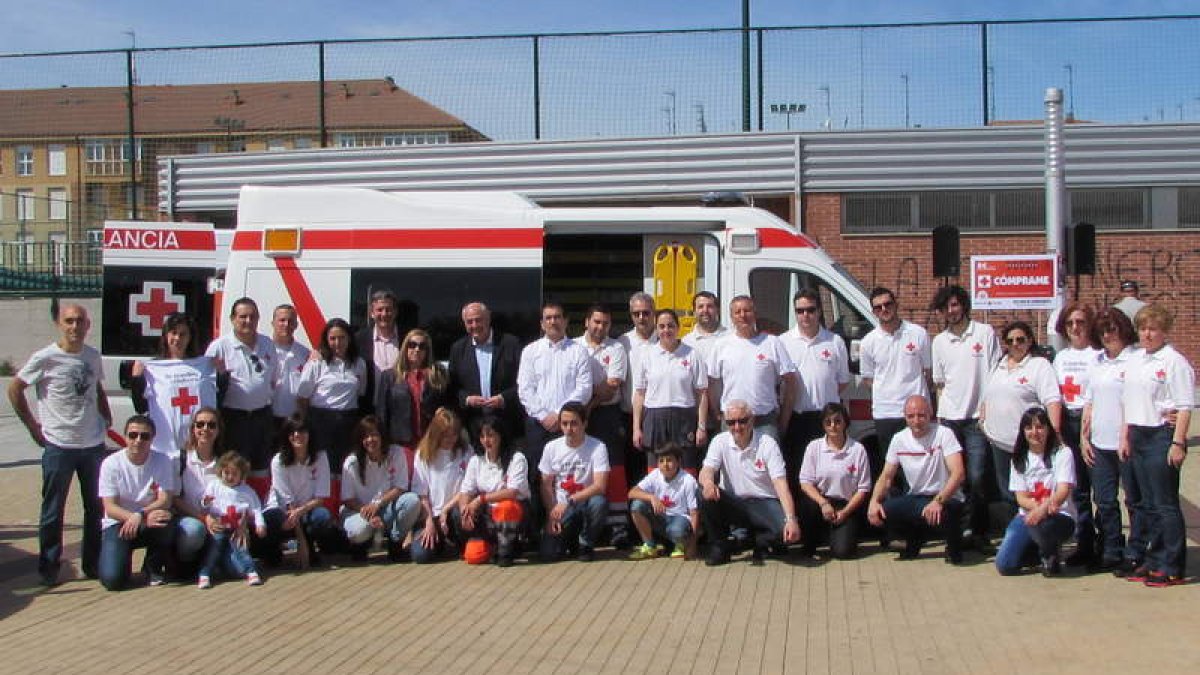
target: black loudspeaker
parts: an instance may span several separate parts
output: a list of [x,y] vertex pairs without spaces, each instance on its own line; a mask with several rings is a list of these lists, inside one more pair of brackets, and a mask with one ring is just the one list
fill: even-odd
[[1080,222],[1068,228],[1067,245],[1067,269],[1069,274],[1076,275],[1094,275],[1096,271],[1096,259],[1095,226],[1085,222]]
[[933,264],[933,276],[940,277],[960,276],[960,256],[959,229],[950,225],[942,225],[933,229],[932,234]]

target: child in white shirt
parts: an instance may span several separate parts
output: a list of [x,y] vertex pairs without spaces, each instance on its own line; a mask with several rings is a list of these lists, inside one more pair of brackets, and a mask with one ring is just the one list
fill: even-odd
[[262,580],[247,547],[249,523],[253,521],[256,535],[261,538],[266,536],[266,526],[259,497],[244,481],[250,470],[249,461],[233,451],[223,454],[217,464],[218,481],[209,481],[201,500],[206,522],[213,539],[199,572],[198,589],[212,588],[212,575],[217,569],[222,568],[237,576],[244,576],[250,586],[262,585]]
[[657,557],[663,548],[655,543],[655,534],[664,535],[675,545],[670,558],[694,557],[695,536],[699,524],[698,483],[694,477],[680,470],[683,450],[675,443],[667,443],[656,450],[657,467],[629,491],[631,518],[644,543],[630,554],[630,560],[643,560]]

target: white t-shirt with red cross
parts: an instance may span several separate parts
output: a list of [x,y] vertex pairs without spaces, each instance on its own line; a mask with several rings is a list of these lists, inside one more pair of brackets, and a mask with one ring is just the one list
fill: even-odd
[[468,462],[467,452],[461,448],[438,450],[431,462],[427,462],[417,454],[414,463],[414,474],[412,484],[413,492],[419,496],[428,498],[430,507],[436,514],[457,497]]
[[543,476],[554,476],[556,503],[567,504],[569,496],[589,487],[595,482],[595,474],[610,471],[607,449],[604,443],[593,437],[585,436],[579,447],[570,447],[565,436],[557,438],[546,444],[538,469]]
[[722,471],[721,487],[742,498],[778,498],[773,480],[786,477],[786,467],[778,444],[772,437],[755,430],[745,448],[738,446],[731,432],[723,432],[712,439],[703,463],[704,467]]
[[528,463],[523,453],[514,452],[505,471],[498,462],[493,462],[482,454],[473,455],[468,463],[460,488],[460,492],[472,497],[481,493],[489,493],[504,489],[512,489],[518,491],[518,499],[529,499],[531,495],[528,477]]
[[1064,407],[1070,410],[1081,411],[1084,406],[1083,392],[1087,385],[1090,368],[1098,361],[1101,351],[1090,346],[1080,349],[1068,347],[1056,353],[1053,363],[1056,372]]
[[293,508],[301,506],[314,499],[327,499],[330,495],[330,472],[326,454],[322,451],[318,451],[310,464],[306,461],[296,461],[289,465],[284,465],[280,455],[276,453],[271,462],[271,490],[266,508]]
[[[946,461],[947,456],[961,453],[962,449],[950,428],[939,424],[931,424],[926,434],[920,438],[914,437],[912,430],[908,428],[893,436],[884,462],[899,465],[910,488],[909,494],[930,496],[939,493],[945,486],[950,476]],[[956,501],[964,500],[961,485],[951,497]]]
[[798,478],[800,483],[812,485],[827,498],[843,499],[848,501],[858,492],[869,492],[871,488],[871,475],[868,457],[864,446],[856,440],[848,438],[841,449],[833,448],[823,436],[810,442],[805,451]]
[[205,356],[188,359],[157,359],[144,363],[145,397],[149,406],[148,415],[155,424],[156,431],[151,448],[176,459],[188,436],[193,415],[203,406],[217,408],[217,374],[212,358]]
[[[176,464],[164,454],[151,450],[143,463],[135,464],[130,460],[128,450],[120,450],[105,458],[100,467],[98,497],[103,498],[113,498],[120,507],[128,511],[137,512],[156,501],[164,491],[175,495],[178,490]],[[119,523],[106,513],[102,520],[102,527],[106,528]]]
[[[1058,485],[1065,484],[1075,485],[1076,477],[1073,453],[1067,448],[1060,446],[1054,454],[1052,466],[1048,466],[1045,455],[1028,454],[1025,470],[1021,471],[1014,465],[1010,474],[1009,488],[1013,493],[1024,492],[1040,504],[1054,493]],[[1077,519],[1077,512],[1073,497],[1069,496],[1062,503],[1057,512],[1069,516],[1073,520]],[[1020,510],[1021,516],[1028,512],[1023,506]]]
[[265,528],[265,522],[260,501],[254,490],[244,483],[233,486],[227,485],[220,480],[210,481],[201,499],[205,513],[211,518],[219,519],[222,525],[231,530],[235,530],[244,524],[248,525],[252,523],[254,528]]
[[1191,409],[1194,405],[1195,376],[1193,368],[1184,356],[1168,344],[1152,353],[1140,348],[1130,357],[1130,365],[1127,370],[1123,398],[1126,424],[1151,427],[1163,425],[1170,411]]
[[695,478],[685,471],[679,470],[671,480],[667,481],[660,469],[656,468],[645,477],[637,483],[637,488],[659,499],[664,505],[666,515],[687,517],[694,511],[698,511],[698,496],[699,487]]
[[340,497],[343,502],[353,500],[361,504],[367,504],[380,499],[383,494],[395,488],[405,491],[409,485],[408,466],[402,446],[394,445],[387,449],[380,463],[366,457],[362,479],[359,475],[360,464],[356,454],[349,454],[344,461],[340,491]]

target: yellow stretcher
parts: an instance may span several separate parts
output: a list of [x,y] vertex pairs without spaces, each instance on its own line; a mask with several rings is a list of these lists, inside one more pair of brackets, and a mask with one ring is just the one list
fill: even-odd
[[680,317],[680,336],[686,335],[693,327],[695,320],[692,310],[692,300],[696,291],[696,285],[698,274],[698,257],[694,247],[677,242],[661,244],[655,251],[653,257],[654,300],[656,309],[674,309]]

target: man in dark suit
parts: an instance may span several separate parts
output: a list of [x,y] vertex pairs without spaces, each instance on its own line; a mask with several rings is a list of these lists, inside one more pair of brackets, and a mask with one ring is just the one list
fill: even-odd
[[517,377],[521,346],[516,337],[492,330],[490,310],[482,302],[470,302],[462,308],[462,319],[467,334],[452,345],[449,356],[450,387],[456,398],[459,412],[474,444],[478,445],[478,430],[483,418],[497,418],[502,422],[506,436],[510,442],[520,434],[524,415],[518,398]]

